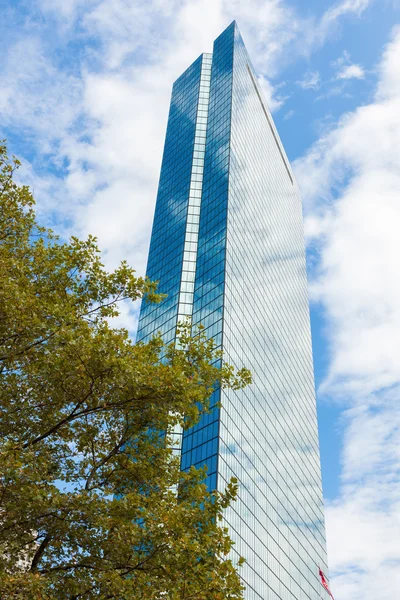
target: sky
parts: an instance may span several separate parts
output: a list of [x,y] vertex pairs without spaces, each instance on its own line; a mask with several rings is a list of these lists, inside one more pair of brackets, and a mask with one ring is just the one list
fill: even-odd
[[[7,138],[10,151],[23,161],[19,180],[32,186],[41,222],[53,228],[61,237],[97,235],[106,265],[111,268],[124,258],[143,275],[145,268],[172,83],[200,53],[212,51],[212,40],[236,18],[303,195],[310,300],[331,585],[336,600],[394,600],[400,591],[400,77],[400,0],[391,0],[61,0],[0,0],[0,138]],[[134,336],[138,307],[125,305],[115,324],[126,326]]]

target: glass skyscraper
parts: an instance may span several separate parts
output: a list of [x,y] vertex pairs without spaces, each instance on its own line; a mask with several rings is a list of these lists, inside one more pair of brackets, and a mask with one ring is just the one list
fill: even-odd
[[181,468],[208,465],[208,488],[222,490],[233,475],[239,482],[238,500],[226,511],[225,519],[235,544],[234,553],[247,559],[240,571],[246,589],[245,600],[318,600],[328,595],[319,582],[318,567],[327,572],[323,507],[302,218],[301,198],[294,177],[235,21],[214,41],[213,54],[203,54],[174,82],[147,269],[148,278],[159,281],[159,290],[169,296],[161,305],[142,303],[137,340],[146,340],[159,331],[167,342],[174,341],[177,323],[190,315],[194,323],[203,323],[207,332],[223,350],[225,360],[237,367],[249,367],[254,382],[242,391],[215,391],[213,401],[220,401],[221,407],[203,417],[198,425],[181,433]]

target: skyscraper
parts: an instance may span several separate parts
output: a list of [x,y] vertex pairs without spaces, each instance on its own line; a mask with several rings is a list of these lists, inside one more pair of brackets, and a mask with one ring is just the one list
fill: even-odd
[[325,537],[304,246],[301,199],[294,177],[235,21],[214,41],[213,54],[203,54],[174,82],[147,269],[148,278],[159,281],[159,290],[169,295],[161,305],[142,304],[137,338],[144,341],[160,330],[166,342],[174,340],[177,323],[187,316],[204,325],[208,334],[223,350],[225,360],[237,367],[247,366],[253,374],[253,384],[240,391],[215,391],[211,402],[220,401],[221,406],[181,435],[181,463],[183,470],[192,465],[208,467],[207,483],[211,489],[223,489],[233,475],[239,482],[238,499],[224,515],[235,544],[234,552],[247,560],[240,573],[246,586],[245,600],[318,600],[326,594],[319,581],[318,566],[326,571]]

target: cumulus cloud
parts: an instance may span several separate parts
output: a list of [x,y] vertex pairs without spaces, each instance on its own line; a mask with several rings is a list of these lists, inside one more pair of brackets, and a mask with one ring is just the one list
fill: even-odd
[[302,79],[296,82],[301,88],[306,89],[311,89],[315,90],[319,88],[320,84],[320,75],[318,71],[313,71],[307,70]]
[[[59,12],[49,0],[40,0],[39,4],[48,21],[48,27],[61,32],[60,45],[73,39],[86,42],[85,52],[80,51],[75,69],[58,64],[53,39],[50,47],[43,29],[41,37],[31,38],[26,30],[10,49],[2,65],[3,93],[0,102],[2,121],[10,132],[23,128],[40,154],[47,153],[47,168],[63,166],[65,171],[58,169],[60,184],[51,213],[57,223],[63,223],[69,206],[71,230],[83,234],[89,231],[97,233],[109,264],[127,256],[143,273],[153,211],[172,81],[202,52],[211,50],[213,40],[232,19],[232,12],[238,12],[245,29],[252,32],[252,43],[260,47],[265,60],[271,60],[282,49],[276,39],[288,13],[279,2],[252,2],[253,14],[238,3],[231,6],[221,0],[198,0],[194,2],[167,2],[163,0],[131,3],[126,0],[69,0]],[[44,170],[35,162],[28,181],[35,181],[37,190],[51,189],[53,180],[44,185]],[[272,109],[277,109],[283,100],[276,97],[269,79],[263,78],[263,85]],[[51,194],[37,194],[39,204],[50,210]],[[253,32],[254,14],[264,26],[257,35]],[[267,55],[266,36],[270,42]]]
[[341,600],[387,600],[396,596],[399,590],[400,536],[400,412],[398,407],[400,394],[400,280],[398,276],[398,257],[400,253],[400,156],[396,149],[400,143],[400,28],[396,28],[378,67],[379,80],[373,102],[343,116],[339,123],[320,139],[296,165],[296,170],[305,198],[306,232],[319,253],[319,264],[311,284],[314,299],[323,305],[327,318],[331,351],[330,370],[319,391],[344,403],[348,408],[342,417],[345,430],[341,495],[327,510],[328,552],[333,579],[332,586]]
[[353,63],[352,64],[350,54],[348,51],[344,51],[341,57],[331,63],[331,66],[336,69],[336,79],[345,80],[354,78],[359,79],[363,79],[365,76],[365,70],[361,65]]
[[[271,110],[278,110],[286,99],[271,82],[288,58],[296,54],[291,49],[312,44],[307,23],[283,0],[254,0],[244,3],[239,0],[140,0],[134,3],[129,0],[68,0],[61,5],[47,0],[36,0],[36,11],[28,16],[25,26],[20,28],[0,67],[3,85],[0,107],[1,120],[8,133],[23,134],[30,145],[28,156],[34,156],[29,181],[35,181],[39,208],[51,215],[58,229],[83,235],[88,232],[96,233],[110,266],[124,256],[144,272],[172,81],[203,51],[211,51],[213,40],[233,18],[237,19],[260,77],[260,81]],[[332,22],[355,8],[347,2],[328,19]],[[328,30],[323,16],[315,30]],[[303,86],[314,87],[319,83],[311,77]]]
[[359,65],[357,64],[345,65],[337,74],[336,77],[338,79],[353,79],[351,78],[359,79],[363,79],[365,75],[365,70]]
[[[277,96],[268,76],[269,67],[275,66],[285,44],[293,38],[296,20],[284,3],[274,0],[263,2],[255,0],[247,4],[222,0],[141,0],[132,4],[131,0],[67,0],[59,10],[56,4],[47,0],[37,0],[35,13],[28,16],[25,26],[19,28],[0,66],[2,93],[0,100],[0,114],[4,136],[24,136],[21,155],[26,151],[25,167],[20,174],[34,189],[42,219],[51,224],[63,235],[93,233],[98,237],[106,265],[112,267],[124,257],[143,274],[145,269],[172,82],[202,51],[211,51],[213,39],[237,16],[244,36],[250,39],[250,48],[262,77],[262,84],[272,110],[278,109],[285,100]],[[132,315],[125,310],[124,316],[126,323]],[[133,330],[136,322],[132,319],[129,329]]]
[[26,168],[27,181],[35,184],[39,209],[50,216],[58,230],[80,234],[96,233],[109,266],[124,256],[144,272],[172,81],[203,51],[211,51],[213,40],[233,18],[237,18],[260,76],[260,81],[271,110],[278,110],[286,99],[270,81],[290,53],[286,50],[304,37],[301,17],[281,0],[253,0],[247,3],[223,0],[153,0],[133,2],[126,0],[69,0],[60,6],[48,0],[37,0],[36,11],[18,31],[0,67],[3,87],[0,103],[1,120],[7,134],[23,134],[29,147],[28,156],[33,156],[31,169]]
[[396,596],[400,587],[399,552],[400,526],[399,475],[400,453],[400,414],[399,401],[400,387],[396,386],[390,391],[366,398],[363,403],[349,410],[344,416],[348,425],[345,442],[343,487],[340,499],[328,505],[326,517],[328,536],[328,548],[335,595],[345,600],[389,600]]
[[[202,52],[212,50],[212,41],[233,18],[237,18],[271,108],[277,110],[284,101],[273,84],[283,64],[320,46],[335,31],[341,19],[349,15],[361,16],[371,2],[367,0],[347,0],[334,5],[319,19],[303,19],[287,4],[278,0],[184,0],[155,0],[132,2],[125,0],[71,0],[61,3],[37,0],[45,18],[40,26],[29,19],[1,62],[2,89],[0,111],[3,131],[23,136],[22,153],[30,143],[22,175],[33,187],[43,216],[63,234],[97,234],[109,267],[124,257],[144,273],[172,81]],[[397,548],[399,515],[398,444],[399,416],[396,406],[399,388],[400,295],[398,269],[400,216],[399,205],[400,87],[400,33],[396,30],[379,67],[379,81],[374,102],[344,116],[333,130],[323,136],[296,166],[305,198],[307,236],[320,252],[319,270],[312,284],[313,297],[324,305],[328,320],[332,353],[331,368],[321,391],[344,400],[350,398],[344,418],[343,488],[340,497],[327,508],[329,553],[336,592],[344,600],[390,600],[397,593],[400,554]],[[135,331],[137,307],[124,307],[118,322]],[[302,80],[306,90],[319,85],[319,73],[311,71]],[[67,48],[77,48],[72,63],[66,63]],[[338,70],[351,66],[349,61],[337,66]]]

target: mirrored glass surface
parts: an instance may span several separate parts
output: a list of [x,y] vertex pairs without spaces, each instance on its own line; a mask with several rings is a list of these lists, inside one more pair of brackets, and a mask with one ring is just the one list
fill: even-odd
[[146,339],[160,330],[167,342],[174,339],[177,321],[189,315],[195,324],[202,323],[207,333],[223,351],[225,360],[237,367],[247,366],[253,373],[253,383],[242,391],[215,391],[210,402],[221,406],[202,418],[196,426],[179,433],[182,469],[206,465],[208,489],[223,489],[232,476],[239,481],[238,500],[226,511],[225,519],[235,544],[232,557],[244,556],[246,564],[239,570],[246,587],[245,600],[320,600],[322,592],[317,568],[327,572],[325,535],[306,273],[301,199],[295,179],[236,24],[232,23],[214,42],[213,54],[204,54],[174,83],[149,256],[147,276],[160,282],[159,289],[169,296],[161,305],[142,305],[137,339]]

